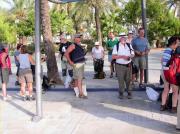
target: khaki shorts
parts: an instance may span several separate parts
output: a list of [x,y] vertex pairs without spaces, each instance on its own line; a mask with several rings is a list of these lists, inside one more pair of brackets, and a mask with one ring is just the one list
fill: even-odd
[[20,69],[19,74],[19,78],[18,76],[19,82],[20,83],[33,83],[33,78],[32,71],[28,69],[27,71],[23,70]]
[[138,69],[146,69],[147,68],[146,63],[146,57],[144,56],[137,56],[136,58],[135,56],[133,60],[135,65],[136,65]]
[[73,78],[76,79],[83,79],[84,75],[84,63],[76,63],[75,65],[74,63],[73,70]]
[[9,69],[7,68],[2,68],[1,71],[1,81],[2,83],[6,83],[6,85],[9,81]]

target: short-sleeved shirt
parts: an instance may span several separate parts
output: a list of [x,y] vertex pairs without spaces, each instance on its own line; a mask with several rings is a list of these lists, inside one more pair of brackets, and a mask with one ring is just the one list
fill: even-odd
[[108,55],[112,55],[112,51],[114,46],[117,44],[119,43],[117,42],[119,42],[117,38],[114,38],[114,40],[110,39],[107,40],[106,45],[107,48],[112,49],[108,51]]
[[103,58],[103,56],[104,48],[101,46],[100,45],[98,49],[95,47],[92,48],[92,53],[95,59],[99,59]]
[[167,65],[167,64],[171,58],[172,52],[173,54],[173,49],[172,49],[168,47],[168,48],[165,49],[163,53],[162,60],[162,66],[163,70],[168,70],[169,69]]
[[147,39],[145,38],[144,38],[137,37],[132,40],[132,45],[133,49],[140,52],[144,52],[149,49],[149,44]]
[[[132,47],[130,44],[131,50],[129,48],[127,45],[127,44],[124,46],[120,44],[119,43],[119,47],[117,52],[117,46],[114,46],[112,54],[115,55],[121,55],[128,56],[131,57],[129,56],[134,55],[134,52]],[[122,59],[116,59],[116,63],[121,64],[127,64],[131,62],[131,58],[129,61]]]
[[14,57],[16,66],[19,66],[19,62],[15,57],[19,56],[20,52],[21,51],[16,50],[14,53]]

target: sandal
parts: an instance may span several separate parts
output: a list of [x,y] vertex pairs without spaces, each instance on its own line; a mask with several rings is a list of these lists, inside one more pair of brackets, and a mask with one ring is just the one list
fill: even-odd
[[142,84],[139,84],[139,88],[141,88],[141,89],[146,87]]
[[86,99],[88,99],[88,97],[82,94],[83,95],[79,95],[79,98]]
[[165,111],[166,109],[166,105],[161,105],[160,107],[160,111]]

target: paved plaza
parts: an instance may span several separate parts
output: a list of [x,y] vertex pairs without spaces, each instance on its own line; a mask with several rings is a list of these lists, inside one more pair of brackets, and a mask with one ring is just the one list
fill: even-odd
[[[178,133],[175,129],[177,120],[176,115],[168,112],[160,112],[159,110],[160,102],[155,102],[148,100],[146,93],[143,91],[138,90],[133,92],[133,99],[129,100],[126,98],[122,100],[118,99],[117,89],[118,85],[116,78],[110,79],[109,76],[109,70],[107,60],[107,56],[105,60],[105,67],[104,69],[107,75],[106,79],[102,80],[93,80],[93,70],[92,61],[89,54],[87,58],[85,79],[87,83],[87,89],[89,89],[88,95],[88,99],[82,99],[76,98],[72,89],[65,89],[61,86],[58,86],[42,95],[43,99],[43,119],[39,122],[32,122],[31,120],[36,111],[36,105],[35,101],[31,102],[23,102],[19,95],[19,87],[14,85],[15,75],[12,75],[10,81],[8,94],[13,97],[11,101],[3,102],[1,96],[0,101],[0,134],[48,134],[126,134],[173,134]],[[160,65],[159,63],[161,54],[161,50],[152,50],[149,59],[149,83],[159,83]],[[43,64],[44,72],[46,72],[46,69]],[[13,73],[15,72],[15,68],[13,68]]]

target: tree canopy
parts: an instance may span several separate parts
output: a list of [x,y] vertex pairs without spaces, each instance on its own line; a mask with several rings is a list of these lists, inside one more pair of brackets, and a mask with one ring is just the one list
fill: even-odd
[[[117,33],[124,32],[131,30],[136,30],[142,25],[141,16],[141,0],[128,0],[130,1],[120,0],[118,2],[115,0],[83,0],[85,1],[75,3],[59,4],[61,5],[54,4],[50,9],[51,27],[53,35],[57,35],[61,32],[65,32],[69,34],[80,33],[89,33],[91,39],[95,40],[100,37],[99,34],[101,34],[102,38],[106,37],[109,31],[113,31]],[[0,10],[2,19],[0,21],[1,32],[1,41],[5,41],[11,44],[11,43],[16,42],[16,38],[20,36],[34,36],[34,0],[2,0],[5,2],[10,4],[12,8],[7,11]],[[170,36],[174,34],[180,34],[180,19],[175,15],[175,11],[178,11],[179,3],[177,0],[164,0],[166,1],[158,0],[148,0],[147,5],[147,19],[148,33],[148,37],[151,41],[157,39]],[[12,32],[14,36],[11,36]]]

